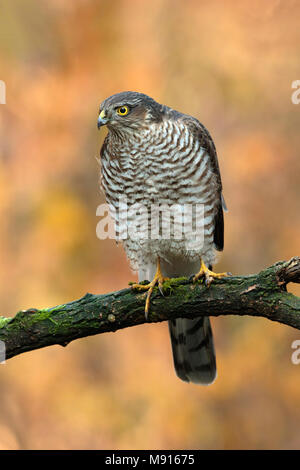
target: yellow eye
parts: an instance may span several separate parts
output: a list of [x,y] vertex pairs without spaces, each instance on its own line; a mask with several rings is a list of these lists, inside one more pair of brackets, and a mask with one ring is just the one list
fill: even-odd
[[129,112],[129,107],[127,106],[122,106],[117,109],[117,114],[121,116],[124,116],[128,114]]

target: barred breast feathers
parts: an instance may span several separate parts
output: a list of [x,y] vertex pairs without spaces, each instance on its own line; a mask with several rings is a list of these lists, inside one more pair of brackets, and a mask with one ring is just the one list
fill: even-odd
[[[205,233],[207,245],[213,246],[214,220],[216,216],[221,199],[221,184],[214,147],[212,140],[205,128],[194,118],[174,112],[174,119],[167,118],[157,123],[152,123],[140,132],[133,132],[124,139],[120,139],[115,136],[108,135],[103,146],[101,154],[102,160],[102,184],[105,191],[107,202],[118,209],[118,199],[121,195],[126,197],[129,206],[139,202],[147,207],[153,204],[191,204],[200,203],[205,204]],[[140,244],[127,242],[123,245],[129,258],[136,257],[137,250],[141,248]],[[148,247],[152,249],[157,241],[152,240]],[[166,247],[166,239],[160,243]]]

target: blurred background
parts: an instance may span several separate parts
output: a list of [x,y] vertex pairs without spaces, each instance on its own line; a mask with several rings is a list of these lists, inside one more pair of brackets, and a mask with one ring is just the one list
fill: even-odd
[[[292,82],[300,78],[299,59],[300,32],[299,25],[300,6],[297,1],[261,0],[229,1],[129,0],[50,0],[43,2],[36,0],[3,0],[0,14],[0,78],[7,86],[6,104],[0,107],[0,314],[11,317],[20,309],[52,306],[78,298],[87,292],[104,293],[123,288],[137,277],[130,270],[123,251],[113,240],[102,241],[96,238],[96,208],[104,200],[99,188],[99,166],[96,159],[106,131],[97,132],[98,105],[107,96],[120,91],[131,90],[147,93],[158,101],[195,116],[209,129],[217,147],[227,205],[225,247],[216,270],[242,274],[255,272],[273,263],[299,254],[300,218],[300,135],[299,131],[300,107],[291,102]],[[213,318],[219,378],[209,388],[182,383],[174,374],[167,324],[147,325],[75,341],[66,348],[56,346],[23,354],[0,365],[0,449],[283,449],[300,447],[299,409],[300,367],[291,363],[292,342],[300,337],[300,331],[259,318],[241,317]],[[290,291],[300,294],[298,286],[290,286]]]

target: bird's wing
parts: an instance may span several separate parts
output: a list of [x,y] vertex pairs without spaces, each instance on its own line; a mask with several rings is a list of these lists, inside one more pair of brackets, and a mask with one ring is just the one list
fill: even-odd
[[194,135],[195,139],[198,139],[201,147],[205,149],[210,158],[212,170],[215,174],[217,178],[218,186],[217,196],[219,199],[219,206],[215,218],[214,241],[215,246],[218,251],[222,251],[224,246],[224,218],[223,211],[227,211],[227,207],[222,192],[222,183],[218,160],[216,149],[212,138],[205,126],[196,119],[190,116],[184,115],[183,121]]

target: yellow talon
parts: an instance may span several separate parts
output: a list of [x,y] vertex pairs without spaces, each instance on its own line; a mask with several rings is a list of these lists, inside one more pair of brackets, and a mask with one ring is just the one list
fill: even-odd
[[219,279],[225,277],[230,276],[230,273],[225,272],[221,273],[215,273],[206,267],[206,266],[202,259],[201,260],[201,264],[199,272],[194,276],[193,281],[194,283],[198,280],[203,277],[205,278],[205,284],[209,287],[214,278],[215,279]]
[[148,290],[146,299],[145,308],[145,315],[146,319],[147,319],[149,311],[151,295],[155,286],[158,285],[159,291],[163,294],[162,288],[163,286],[164,281],[168,280],[169,278],[163,276],[160,265],[160,259],[158,256],[157,263],[157,267],[155,275],[153,279],[149,284],[144,284],[146,285],[136,283],[131,286],[133,289],[142,290]]

